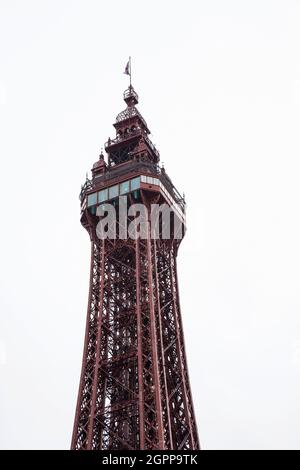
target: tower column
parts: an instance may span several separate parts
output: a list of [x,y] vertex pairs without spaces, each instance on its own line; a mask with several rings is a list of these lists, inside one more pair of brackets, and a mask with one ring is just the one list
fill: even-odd
[[163,402],[162,400],[163,413],[165,421],[164,425],[165,431],[165,444],[167,449],[172,450],[173,448],[173,441],[171,421],[170,403],[169,402],[168,395],[167,374],[166,376],[167,369],[165,357],[162,314],[163,305],[161,305],[161,295],[159,277],[159,271],[161,267],[159,263],[158,255],[159,249],[156,239],[153,244],[154,248],[154,255],[155,261],[154,266],[157,297],[157,316],[158,320],[157,329],[159,337],[160,352],[159,352],[161,360],[161,369],[162,377],[161,382],[163,386],[164,391]]
[[90,451],[93,447],[93,437],[95,424],[95,420],[96,404],[98,392],[99,382],[98,384],[99,376],[100,363],[101,345],[100,347],[102,332],[102,316],[103,312],[104,292],[104,287],[105,247],[105,243],[103,239],[99,244],[101,244],[101,248],[100,263],[99,270],[101,274],[100,279],[99,306],[97,321],[96,352],[95,363],[95,367],[93,379],[92,390],[91,409],[90,416],[89,429],[87,441],[87,447]]
[[141,239],[137,238],[136,243],[136,305],[137,327],[138,354],[138,379],[139,401],[139,429],[140,437],[139,441],[140,449],[143,450],[145,449],[145,433],[144,410],[144,395],[143,372],[143,366],[142,333],[141,303],[140,273],[140,240]]
[[[158,445],[160,450],[165,448],[164,444],[163,427],[162,411],[160,383],[159,365],[159,361],[157,347],[157,336],[156,332],[157,330],[155,314],[154,304],[157,300],[154,295],[153,282],[153,275],[152,268],[155,261],[155,251],[152,256],[151,235],[151,227],[150,218],[148,220],[148,227],[147,248],[147,252],[148,258],[147,262],[148,266],[149,299],[150,309],[151,335],[152,350],[153,372],[153,385],[155,388],[156,412],[157,416],[158,438]],[[149,209],[148,211],[148,217],[149,217]]]
[[91,406],[93,390],[93,379],[95,367],[96,343],[96,338],[97,318],[99,314],[99,305],[100,279],[101,272],[99,268],[100,252],[99,244],[91,240],[91,247],[90,282],[89,297],[87,311],[87,315],[82,367],[79,390],[76,411],[72,441],[72,448],[75,449],[79,448],[86,449],[88,441],[89,418],[91,414]]

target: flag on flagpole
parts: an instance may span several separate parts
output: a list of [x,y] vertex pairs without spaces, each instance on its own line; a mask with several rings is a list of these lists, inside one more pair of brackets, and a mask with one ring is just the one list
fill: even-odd
[[124,72],[124,74],[129,75],[131,74],[130,67],[130,60],[129,60],[126,65]]

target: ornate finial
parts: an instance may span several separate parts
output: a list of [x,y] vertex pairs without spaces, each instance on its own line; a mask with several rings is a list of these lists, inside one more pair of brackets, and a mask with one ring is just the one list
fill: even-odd
[[100,161],[101,160],[104,160],[103,148],[101,148],[101,152],[99,156]]

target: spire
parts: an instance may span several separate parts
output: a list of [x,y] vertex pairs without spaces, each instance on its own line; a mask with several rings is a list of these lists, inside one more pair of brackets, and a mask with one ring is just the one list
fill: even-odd
[[101,152],[99,156],[99,160],[93,165],[92,172],[94,178],[98,176],[96,175],[101,175],[106,171],[107,167],[104,157],[103,151],[101,148]]
[[[108,166],[122,163],[138,158],[158,163],[159,159],[159,153],[149,138],[150,131],[146,122],[136,106],[139,101],[139,97],[131,83],[122,95],[127,107],[117,115],[114,125],[116,132],[116,136],[113,140],[109,138],[105,145],[105,150],[108,155]],[[127,65],[124,73],[128,73],[127,72]]]
[[144,128],[146,133],[149,134],[151,130],[149,130],[146,122],[139,111],[135,105],[138,104],[139,99],[138,95],[131,84],[123,93],[123,98],[126,104],[127,104],[127,108],[119,113],[116,118],[116,122],[114,126],[118,131],[121,126],[122,128],[123,124],[127,125],[124,121],[135,119],[139,120],[140,126]]

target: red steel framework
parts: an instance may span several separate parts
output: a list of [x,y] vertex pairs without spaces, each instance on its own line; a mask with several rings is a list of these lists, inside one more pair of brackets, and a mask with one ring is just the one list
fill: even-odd
[[[89,233],[91,241],[90,285],[82,368],[71,448],[91,450],[149,449],[170,450],[199,449],[199,443],[188,374],[180,309],[176,260],[180,240],[172,230],[169,238],[151,238],[151,203],[174,205],[184,229],[185,202],[173,185],[165,170],[159,166],[159,153],[148,137],[150,132],[145,121],[136,107],[138,96],[131,85],[123,94],[127,107],[117,117],[115,125],[116,138],[108,140],[105,147],[108,157],[107,165],[102,154],[92,168],[92,179],[85,182],[81,192],[81,222]],[[98,239],[96,227],[100,218],[95,214],[101,198],[113,203],[118,213],[118,199],[109,196],[111,191],[120,194],[123,187],[128,190],[125,194],[129,206],[137,202],[143,203],[147,209],[147,237],[120,237],[119,230],[124,222],[117,221],[117,238]],[[128,215],[127,222],[133,221]]]

